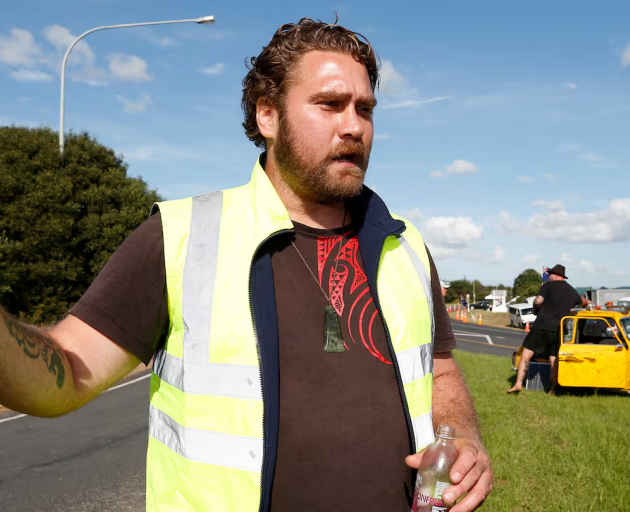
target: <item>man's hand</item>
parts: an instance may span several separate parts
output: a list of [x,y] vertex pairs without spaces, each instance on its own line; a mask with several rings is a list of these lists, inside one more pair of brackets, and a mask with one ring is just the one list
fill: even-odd
[[[483,447],[473,440],[465,438],[457,438],[454,442],[458,450],[458,457],[450,472],[450,478],[453,483],[443,492],[442,499],[447,505],[451,505],[464,494],[468,493],[459,503],[452,508],[450,512],[470,512],[480,506],[492,490],[493,475],[489,458]],[[408,466],[417,469],[421,462],[425,450],[417,454],[408,456],[406,462]]]

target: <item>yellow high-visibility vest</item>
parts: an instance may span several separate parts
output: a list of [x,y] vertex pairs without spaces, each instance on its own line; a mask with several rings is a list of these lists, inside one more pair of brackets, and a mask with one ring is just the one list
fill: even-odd
[[[253,256],[264,242],[276,233],[294,229],[287,211],[261,166],[257,163],[250,182],[244,186],[194,198],[158,203],[163,229],[170,332],[165,345],[155,356],[151,385],[149,436],[147,463],[147,511],[167,511],[258,512],[261,507],[261,485],[263,461],[263,398],[257,340],[252,314],[249,287]],[[404,234],[386,237],[378,267],[377,290],[383,317],[387,325],[403,399],[416,449],[420,450],[434,441],[431,411],[433,375],[433,309],[428,256],[421,235],[408,221],[395,216],[406,224]]]

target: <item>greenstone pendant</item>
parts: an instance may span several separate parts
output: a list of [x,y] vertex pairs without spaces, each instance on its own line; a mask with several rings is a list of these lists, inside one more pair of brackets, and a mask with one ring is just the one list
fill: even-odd
[[333,306],[328,304],[325,309],[325,327],[324,350],[330,353],[340,353],[345,351],[345,348],[339,322],[339,318]]

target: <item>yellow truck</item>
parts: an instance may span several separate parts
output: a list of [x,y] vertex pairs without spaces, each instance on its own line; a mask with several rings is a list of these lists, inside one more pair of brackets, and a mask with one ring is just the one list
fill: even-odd
[[[566,387],[582,387],[605,388],[630,391],[630,316],[627,308],[611,308],[602,310],[579,310],[562,319],[561,330],[561,343],[558,356],[558,383]],[[522,350],[522,345],[513,355],[513,365],[517,368]],[[534,357],[532,361],[545,362],[542,358]]]

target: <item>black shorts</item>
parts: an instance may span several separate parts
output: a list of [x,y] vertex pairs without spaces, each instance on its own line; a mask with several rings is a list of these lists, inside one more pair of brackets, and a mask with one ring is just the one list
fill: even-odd
[[550,331],[542,329],[533,328],[527,335],[523,343],[523,347],[533,351],[536,355],[548,357],[550,356],[557,357],[560,345],[560,335],[559,331]]

